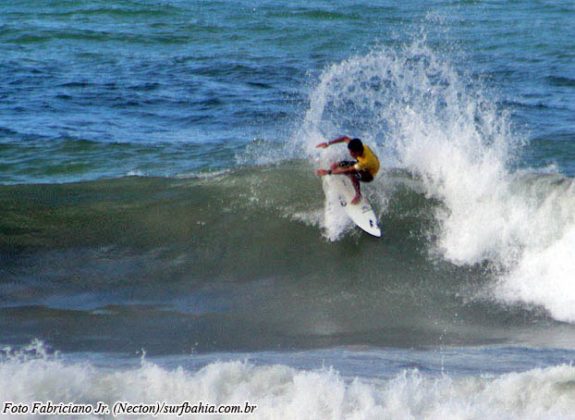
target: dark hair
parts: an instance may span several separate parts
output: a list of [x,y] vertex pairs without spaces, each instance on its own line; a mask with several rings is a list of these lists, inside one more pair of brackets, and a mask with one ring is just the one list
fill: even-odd
[[354,151],[359,153],[363,153],[363,146],[362,142],[359,138],[355,138],[351,140],[350,140],[348,144],[348,148],[350,151]]

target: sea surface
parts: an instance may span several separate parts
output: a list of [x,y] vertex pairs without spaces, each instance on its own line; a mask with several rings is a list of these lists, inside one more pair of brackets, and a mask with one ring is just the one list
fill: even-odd
[[[5,411],[6,403],[114,404],[120,400],[136,404],[255,404],[255,413],[237,418],[272,419],[575,419],[575,2],[564,0],[468,1],[359,1],[70,0],[19,0],[0,4],[0,418],[47,418]],[[344,134],[362,138],[379,156],[383,167],[375,181],[362,187],[380,219],[384,235],[379,240],[357,230],[343,214],[326,214],[325,196],[315,170],[347,155],[342,144],[322,151],[314,145]],[[67,418],[113,418],[110,413]],[[150,418],[142,412],[121,418]]]

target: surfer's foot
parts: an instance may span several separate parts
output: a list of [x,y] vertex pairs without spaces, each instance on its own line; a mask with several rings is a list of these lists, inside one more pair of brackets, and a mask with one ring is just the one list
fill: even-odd
[[357,195],[352,199],[351,204],[355,205],[359,203],[361,199],[361,195]]
[[317,175],[320,176],[324,176],[329,174],[329,171],[324,169],[318,169],[316,172]]

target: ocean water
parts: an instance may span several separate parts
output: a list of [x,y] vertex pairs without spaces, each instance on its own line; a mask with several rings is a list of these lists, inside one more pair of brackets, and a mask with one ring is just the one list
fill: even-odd
[[[569,1],[377,1],[138,1],[18,1],[0,5],[0,418],[43,418],[28,412],[20,416],[6,408],[8,403],[31,405],[34,401],[112,406],[117,402],[257,405],[255,412],[240,418],[313,419],[449,418],[575,419],[575,5]],[[344,146],[320,151],[315,144],[345,134],[361,138],[377,152],[383,165],[378,178],[362,188],[379,216],[385,234],[378,240],[359,231],[342,214],[325,216],[325,196],[314,170],[326,162],[346,157]],[[118,418],[150,418],[142,412]],[[113,418],[92,414],[68,418]]]

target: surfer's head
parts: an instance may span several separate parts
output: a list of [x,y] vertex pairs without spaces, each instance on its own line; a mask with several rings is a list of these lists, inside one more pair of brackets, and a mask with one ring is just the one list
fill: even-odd
[[355,139],[350,140],[347,146],[351,156],[355,158],[355,157],[363,155],[364,148],[361,140],[357,138],[353,138]]

